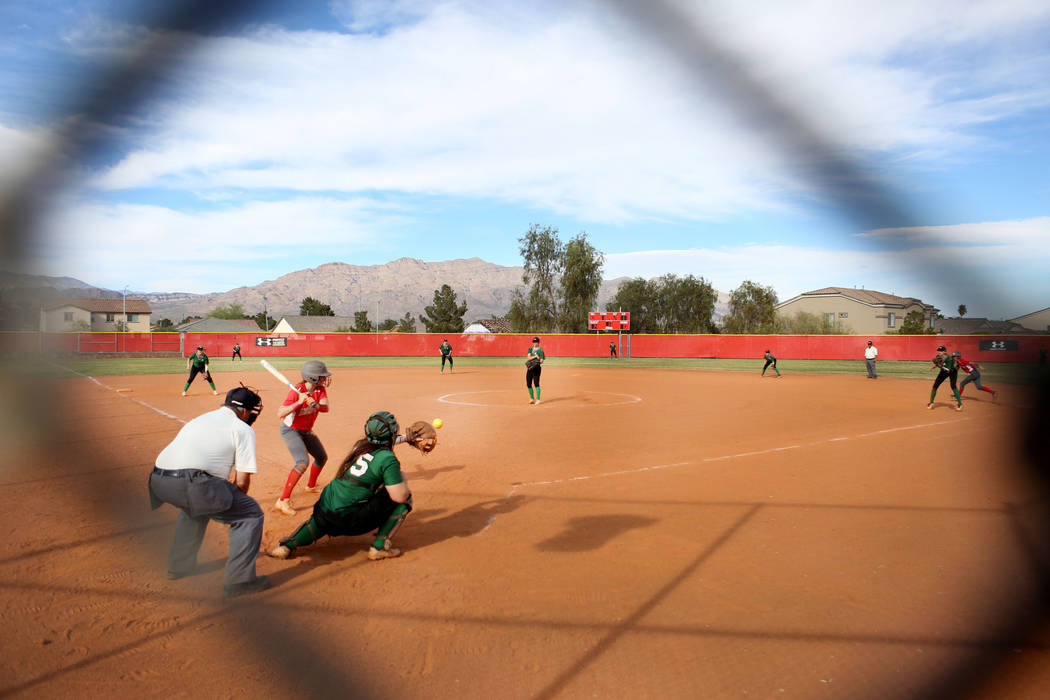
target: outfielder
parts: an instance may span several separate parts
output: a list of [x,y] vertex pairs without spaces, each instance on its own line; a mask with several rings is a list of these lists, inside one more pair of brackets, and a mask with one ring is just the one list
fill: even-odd
[[528,348],[526,355],[526,384],[530,397],[530,404],[541,404],[540,394],[541,395],[540,384],[541,366],[545,359],[545,355],[544,351],[540,346],[540,341],[539,337],[533,337],[533,345]]
[[450,372],[451,374],[453,371],[453,362],[452,353],[453,349],[446,337],[438,348],[441,354],[441,371],[443,374],[446,360],[448,361]]
[[211,387],[213,395],[217,395],[216,387],[210,374],[209,365],[209,357],[205,354],[203,346],[198,345],[194,354],[187,357],[187,369],[190,373],[183,390],[182,396],[187,396],[188,389],[195,378],[197,374],[201,374]]
[[243,362],[243,358],[241,354],[241,348],[239,343],[235,343],[232,348],[231,361],[238,358]]
[[327,461],[327,454],[319,438],[312,430],[319,412],[329,412],[329,403],[325,387],[330,385],[331,374],[324,363],[318,360],[308,360],[301,368],[302,382],[290,391],[276,414],[281,421],[280,431],[281,437],[294,459],[294,464],[288,475],[281,495],[273,509],[287,515],[292,515],[296,513],[290,502],[291,492],[307,467],[310,457],[314,457],[306,490],[315,492],[317,479]]
[[944,345],[937,347],[937,353],[932,360],[931,372],[934,368],[940,368],[933,385],[928,406],[929,410],[934,407],[934,399],[938,389],[945,379],[949,379],[951,389],[957,401],[957,412],[962,410],[961,396],[956,384],[958,369],[956,360],[961,354],[957,351],[949,355]]
[[412,495],[401,473],[399,461],[393,452],[393,445],[405,441],[427,455],[437,444],[436,432],[430,424],[420,421],[411,426],[404,437],[398,436],[399,426],[395,417],[385,410],[370,415],[364,426],[365,438],[358,440],[340,467],[336,476],[323,490],[310,519],[268,552],[271,557],[286,559],[298,548],[311,544],[323,536],[360,535],[375,530],[375,536],[368,552],[369,559],[380,560],[399,556],[402,551],[391,546],[391,540],[412,508]]

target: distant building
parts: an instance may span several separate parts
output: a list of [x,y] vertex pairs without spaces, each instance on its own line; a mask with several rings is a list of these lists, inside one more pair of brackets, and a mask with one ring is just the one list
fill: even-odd
[[993,321],[986,318],[968,318],[957,317],[953,318],[936,319],[934,325],[935,333],[949,335],[997,335],[1018,333],[1023,334],[1032,332],[1019,324],[1012,321]]
[[126,325],[126,332],[150,332],[151,306],[144,300],[116,298],[66,299],[57,298],[45,301],[41,306],[40,317],[40,330],[48,332],[75,331],[110,332],[121,330],[120,326]]
[[178,332],[211,332],[244,333],[263,332],[255,321],[251,319],[223,319],[207,317],[178,325],[173,329]]
[[508,333],[512,332],[510,325],[509,320],[505,318],[495,318],[491,319],[482,319],[474,321],[465,328],[463,334],[487,334]]
[[849,326],[856,335],[875,335],[898,331],[908,313],[918,310],[922,313],[925,322],[932,328],[939,309],[916,298],[906,297],[870,290],[850,288],[830,287],[803,293],[777,305],[776,310],[784,316],[791,316],[803,312],[816,315],[832,324],[837,321]]
[[1033,312],[1010,320],[1028,329],[1043,332],[1050,331],[1050,307],[1037,311]]
[[281,318],[270,333],[300,334],[305,333],[332,333],[339,332],[341,328],[345,332],[354,326],[354,319],[350,317],[332,316],[286,316]]

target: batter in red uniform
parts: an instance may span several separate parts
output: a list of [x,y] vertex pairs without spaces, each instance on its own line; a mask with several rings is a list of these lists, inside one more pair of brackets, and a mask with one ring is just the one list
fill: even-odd
[[308,360],[302,367],[301,373],[303,381],[290,391],[277,413],[282,422],[280,433],[295,462],[288,475],[282,494],[275,504],[274,509],[286,515],[294,515],[295,511],[290,502],[291,492],[308,465],[310,456],[315,460],[311,466],[306,490],[312,492],[317,490],[317,479],[327,461],[327,454],[319,438],[312,430],[318,413],[330,411],[326,388],[330,383],[331,374],[321,360]]

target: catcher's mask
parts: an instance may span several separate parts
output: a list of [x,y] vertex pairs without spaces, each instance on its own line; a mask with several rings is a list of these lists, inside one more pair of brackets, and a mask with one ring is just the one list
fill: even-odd
[[329,386],[331,373],[327,369],[325,363],[319,360],[309,360],[302,365],[301,374],[303,380],[315,385]]
[[250,426],[255,422],[263,407],[261,397],[252,389],[243,385],[227,391],[224,404],[234,409],[242,409],[248,411],[243,421]]
[[392,443],[399,431],[399,426],[398,422],[393,414],[387,411],[379,411],[371,415],[365,423],[365,435],[369,442],[375,445],[383,445]]

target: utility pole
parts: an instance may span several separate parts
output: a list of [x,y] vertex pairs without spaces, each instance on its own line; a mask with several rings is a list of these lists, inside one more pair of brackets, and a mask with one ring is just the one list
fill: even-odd
[[128,332],[128,324],[126,306],[126,298],[128,287],[127,284],[123,290],[123,332]]
[[263,295],[264,305],[264,326],[267,333],[269,332],[268,323],[268,304],[266,295]]

